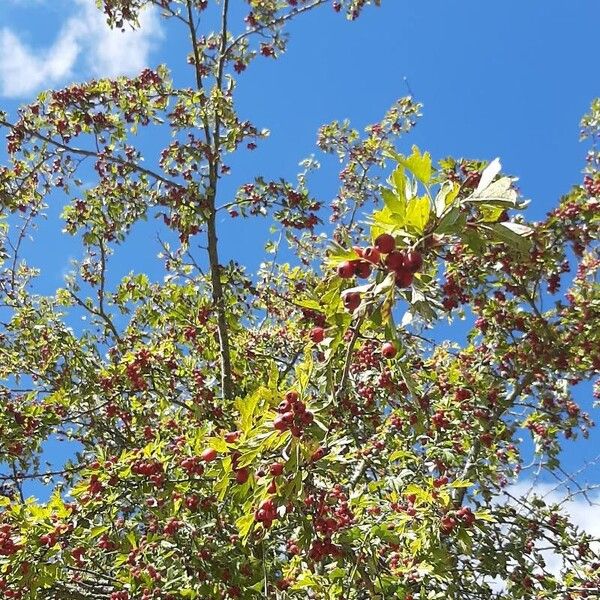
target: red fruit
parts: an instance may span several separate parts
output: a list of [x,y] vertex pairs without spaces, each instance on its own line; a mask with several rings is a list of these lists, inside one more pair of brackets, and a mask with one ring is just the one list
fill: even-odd
[[299,396],[298,392],[294,391],[290,391],[286,393],[285,398],[289,403],[293,404],[299,401]]
[[360,257],[362,258],[363,256],[363,250],[361,247],[357,246],[353,246],[353,249],[356,254]]
[[312,341],[317,344],[321,343],[323,340],[325,336],[325,331],[323,327],[314,327],[311,331],[309,336]]
[[277,410],[279,413],[283,413],[288,412],[291,408],[291,403],[287,400],[283,400],[278,406]]
[[303,425],[307,426],[311,424],[314,420],[314,416],[312,412],[308,411],[307,411],[301,415],[301,420]]
[[397,287],[401,288],[405,288],[410,287],[413,281],[414,277],[413,273],[408,271],[400,270],[395,272],[395,282]]
[[379,250],[375,247],[369,247],[364,250],[363,257],[368,261],[375,265],[379,263],[381,256]]
[[387,342],[382,345],[382,355],[387,359],[392,359],[396,356],[397,352],[397,350],[395,346],[391,343]]
[[225,434],[224,438],[227,443],[235,443],[239,439],[241,432],[239,431],[232,431],[234,432],[229,432]]
[[433,485],[437,488],[441,487],[445,485],[449,482],[449,478],[447,476],[443,475],[434,480]]
[[412,250],[407,253],[405,257],[404,264],[404,268],[412,273],[419,271],[423,265],[423,258],[421,253],[415,250]]
[[268,513],[273,514],[275,514],[275,504],[273,500],[271,499],[266,499],[261,502],[259,509],[264,510]]
[[385,260],[385,264],[388,269],[392,271],[398,271],[403,269],[405,256],[401,251],[394,250],[387,256]]
[[457,511],[457,516],[465,525],[469,527],[473,525],[476,519],[472,511],[469,507],[463,507]]
[[441,520],[440,525],[440,529],[442,532],[447,534],[452,532],[456,525],[456,521],[453,517],[446,515]]
[[[275,429],[282,432],[287,430],[288,429],[288,425],[283,415],[280,415],[274,419],[273,425]],[[287,414],[289,413],[284,413]]]
[[202,452],[200,456],[201,460],[205,461],[206,462],[210,462],[214,460],[217,456],[217,451],[213,448],[207,448]]
[[368,278],[371,273],[371,266],[368,262],[362,261],[356,261],[355,267],[355,271],[356,275],[360,278]]
[[274,494],[277,492],[277,488],[276,481],[273,479],[267,488],[266,492],[270,494]]
[[268,513],[263,509],[258,509],[255,513],[255,520],[259,522],[264,522],[267,517]]
[[384,254],[388,254],[392,252],[395,248],[395,240],[393,236],[387,233],[383,233],[376,238],[374,244],[379,251]]
[[289,411],[290,412],[287,412],[282,415],[281,416],[283,420],[286,424],[290,425],[292,424],[294,419],[294,415],[293,412]]
[[348,311],[353,312],[357,309],[361,302],[361,298],[360,293],[356,292],[349,292],[343,295],[343,302],[345,307]]
[[315,462],[321,459],[325,456],[326,452],[326,451],[323,447],[319,447],[316,451],[314,451],[310,458],[311,462]]
[[247,468],[243,468],[238,470],[235,472],[235,478],[237,483],[241,485],[242,484],[243,484],[248,480],[249,476],[249,471]]
[[280,463],[275,463],[270,466],[269,471],[272,476],[277,477],[275,476],[279,476],[283,473],[284,467],[284,465]]
[[344,261],[339,264],[337,268],[337,273],[340,278],[344,279],[348,279],[353,277],[355,273],[355,266],[353,262],[349,261]]

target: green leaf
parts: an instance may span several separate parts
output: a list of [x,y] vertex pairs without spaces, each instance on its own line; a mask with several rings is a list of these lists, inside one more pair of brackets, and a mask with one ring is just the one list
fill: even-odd
[[530,240],[525,236],[530,234],[532,230],[527,226],[515,223],[506,222],[504,223],[497,223],[490,225],[493,238],[507,244],[518,252],[522,254],[529,252],[532,244]]
[[513,180],[508,177],[503,177],[483,189],[478,188],[468,197],[463,202],[472,202],[488,204],[493,206],[514,207],[517,205],[517,201],[518,195],[516,191],[513,187]]
[[407,181],[404,169],[400,164],[393,172],[388,181],[392,185],[395,190],[395,194],[398,199],[402,202],[406,199],[406,191]]
[[217,452],[221,453],[225,453],[229,451],[229,448],[226,442],[221,438],[216,437],[206,438],[205,444],[208,447],[214,448]]
[[461,232],[466,222],[466,216],[459,207],[453,207],[445,214],[436,227],[435,232],[441,235],[444,234],[457,234]]
[[[373,224],[380,227],[383,231],[390,232],[403,227],[406,223],[406,212],[398,213],[392,212],[386,205],[380,210],[374,212],[371,217]],[[376,236],[376,232],[373,232],[372,236]]]
[[335,266],[341,262],[348,260],[356,260],[360,258],[353,249],[347,249],[342,246],[336,242],[333,242],[327,253],[327,263],[332,266]]
[[236,526],[238,530],[240,537],[243,541],[247,538],[252,528],[255,519],[253,514],[249,513],[244,515],[236,520]]
[[399,196],[391,190],[387,188],[382,188],[381,192],[385,207],[389,209],[390,212],[401,215],[405,214],[406,210],[406,199]]
[[258,405],[262,398],[269,395],[269,391],[262,387],[260,387],[255,392],[245,399],[239,399],[235,401],[235,405],[240,414],[240,423],[242,431],[246,434],[252,427],[254,414]]
[[406,226],[412,229],[419,235],[423,233],[429,220],[431,211],[431,207],[429,199],[426,196],[413,198],[408,203],[406,213]]
[[462,238],[473,252],[480,253],[484,251],[485,247],[485,243],[481,236],[476,232],[471,229],[467,229],[462,232],[461,236]]
[[499,218],[503,213],[505,209],[503,207],[499,206],[481,205],[480,210],[482,216],[481,220],[486,223],[493,223],[497,222]]
[[444,214],[448,207],[452,205],[458,194],[461,186],[454,182],[447,181],[442,184],[434,201],[434,205],[436,216],[440,217]]
[[431,181],[432,171],[432,163],[430,154],[427,152],[421,156],[420,149],[416,146],[412,146],[412,154],[406,158],[400,158],[399,162],[407,169],[422,183],[426,185]]
[[463,480],[457,479],[450,484],[450,487],[455,488],[466,488],[470,487],[474,485],[473,483],[467,480]]

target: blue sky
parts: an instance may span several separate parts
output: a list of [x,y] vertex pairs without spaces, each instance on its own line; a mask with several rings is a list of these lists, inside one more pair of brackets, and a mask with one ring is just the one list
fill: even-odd
[[[287,54],[277,61],[259,59],[241,76],[238,93],[242,115],[271,130],[271,137],[254,152],[241,155],[235,162],[237,169],[224,191],[231,194],[235,183],[259,173],[268,177],[294,177],[301,159],[315,152],[316,131],[323,122],[347,117],[359,128],[379,119],[395,99],[408,93],[407,84],[424,107],[424,116],[401,150],[415,143],[432,152],[435,159],[449,155],[488,159],[500,156],[505,170],[519,177],[522,193],[532,200],[528,213],[531,219],[541,219],[571,185],[580,180],[586,148],[578,140],[578,121],[600,89],[597,64],[600,5],[596,0],[507,0],[500,2],[433,0],[383,0],[381,9],[366,10],[362,18],[351,24],[327,7],[301,18],[290,28],[292,39]],[[93,8],[94,0],[2,0],[0,7],[0,105],[10,112],[45,86],[59,86],[77,80],[123,72],[133,73],[145,66],[168,63],[178,84],[191,83],[191,72],[181,59],[188,46],[183,30],[160,22],[154,13],[145,14],[142,31],[125,35],[107,30]],[[44,269],[42,288],[49,292],[58,286],[71,258],[80,255],[77,242],[58,235],[60,201],[49,208],[49,220],[41,225],[36,244],[29,244],[28,257]],[[235,257],[253,271],[264,258],[261,246],[269,236],[269,222],[225,219],[221,224],[224,260]],[[117,256],[114,266],[121,273],[150,265],[153,257],[147,250],[147,229],[140,228],[134,236],[127,257]],[[326,200],[334,197],[337,186],[336,160],[316,154],[324,167],[314,178],[314,193]],[[591,442],[571,447],[564,457],[570,469],[596,456],[597,434]],[[581,479],[599,482],[598,467],[584,472]],[[578,394],[584,404],[591,407],[589,385]],[[147,143],[149,154],[158,149]]]

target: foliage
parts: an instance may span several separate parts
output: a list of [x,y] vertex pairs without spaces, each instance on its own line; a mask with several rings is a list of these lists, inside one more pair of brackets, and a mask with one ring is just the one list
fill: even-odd
[[[306,161],[297,181],[256,179],[243,185],[229,204],[218,193],[230,153],[253,150],[268,133],[236,114],[235,82],[256,58],[276,58],[286,47],[285,23],[324,4],[357,19],[367,1],[252,0],[240,33],[230,31],[228,0],[98,0],[113,27],[135,26],[139,11],[154,3],[190,37],[195,87],[175,88],[166,66],[129,78],[93,81],[43,93],[12,120],[3,112],[0,122],[7,131],[8,162],[0,168],[2,292],[0,443],[0,588],[4,597],[21,599],[276,598],[354,599],[517,598],[573,600],[599,594],[600,558],[593,540],[573,526],[559,508],[537,499],[512,498],[508,487],[525,464],[518,439],[529,430],[540,466],[559,475],[562,438],[585,437],[592,422],[572,396],[573,384],[594,379],[600,370],[600,301],[598,241],[600,184],[598,152],[590,149],[584,177],[542,222],[527,223],[515,179],[502,173],[500,163],[447,158],[438,163],[418,148],[399,154],[396,140],[414,126],[421,107],[410,97],[399,100],[381,120],[361,133],[343,121],[321,127],[317,145],[341,160],[340,189],[330,209],[309,191],[308,179],[316,161]],[[64,232],[82,242],[83,256],[63,287],[50,296],[34,292],[38,271],[22,258],[21,243],[51,200],[63,203]],[[216,221],[225,214],[241,218],[264,214],[275,221],[298,259],[279,263],[275,241],[267,249],[276,255],[251,278],[239,264],[220,265]],[[114,254],[124,250],[134,224],[154,218],[164,238],[161,257],[166,276],[161,282],[135,271],[113,284],[108,269]],[[64,469],[45,470],[45,444],[60,435],[78,447]],[[461,316],[474,323],[465,345],[439,341],[435,325]],[[171,135],[158,157],[141,155],[141,132],[168,130]],[[215,34],[196,30],[198,13],[219,9],[223,28]],[[600,133],[598,100],[582,123],[582,134],[594,142]],[[43,480],[52,491],[47,502],[25,497],[24,482]],[[546,566],[549,551],[560,557],[560,572]],[[88,325],[73,324],[85,313]]]

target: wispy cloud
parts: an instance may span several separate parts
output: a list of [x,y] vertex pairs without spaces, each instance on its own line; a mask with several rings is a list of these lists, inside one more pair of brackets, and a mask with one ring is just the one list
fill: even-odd
[[[539,497],[548,505],[556,504],[560,506],[561,513],[568,517],[570,522],[578,527],[583,533],[587,533],[596,539],[600,539],[600,494],[599,490],[593,490],[586,494],[585,498],[583,494],[572,495],[565,487],[544,483],[532,483],[528,481],[523,481],[509,487],[508,491],[515,497],[526,497],[531,498],[535,496]],[[542,551],[548,570],[556,575],[559,574],[564,565],[561,556],[549,550]],[[600,551],[600,544],[596,542],[592,545],[595,551]]]
[[97,10],[92,0],[76,0],[74,13],[66,22],[60,31],[55,42],[45,49],[35,48],[26,44],[14,31],[7,27],[0,30],[0,94],[7,97],[28,97],[41,89],[64,83],[71,78],[101,77],[135,73],[148,66],[150,55],[162,37],[158,14],[153,7],[142,12],[139,29],[122,31],[109,29],[101,12]]
[[596,489],[591,491],[586,495],[589,501],[580,493],[572,495],[562,486],[558,486],[547,483],[532,483],[528,481],[523,481],[511,486],[507,490],[514,496],[520,497],[525,496],[531,497],[535,495],[543,499],[546,504],[559,504],[566,515],[569,515],[571,522],[587,533],[600,539],[600,491]]

